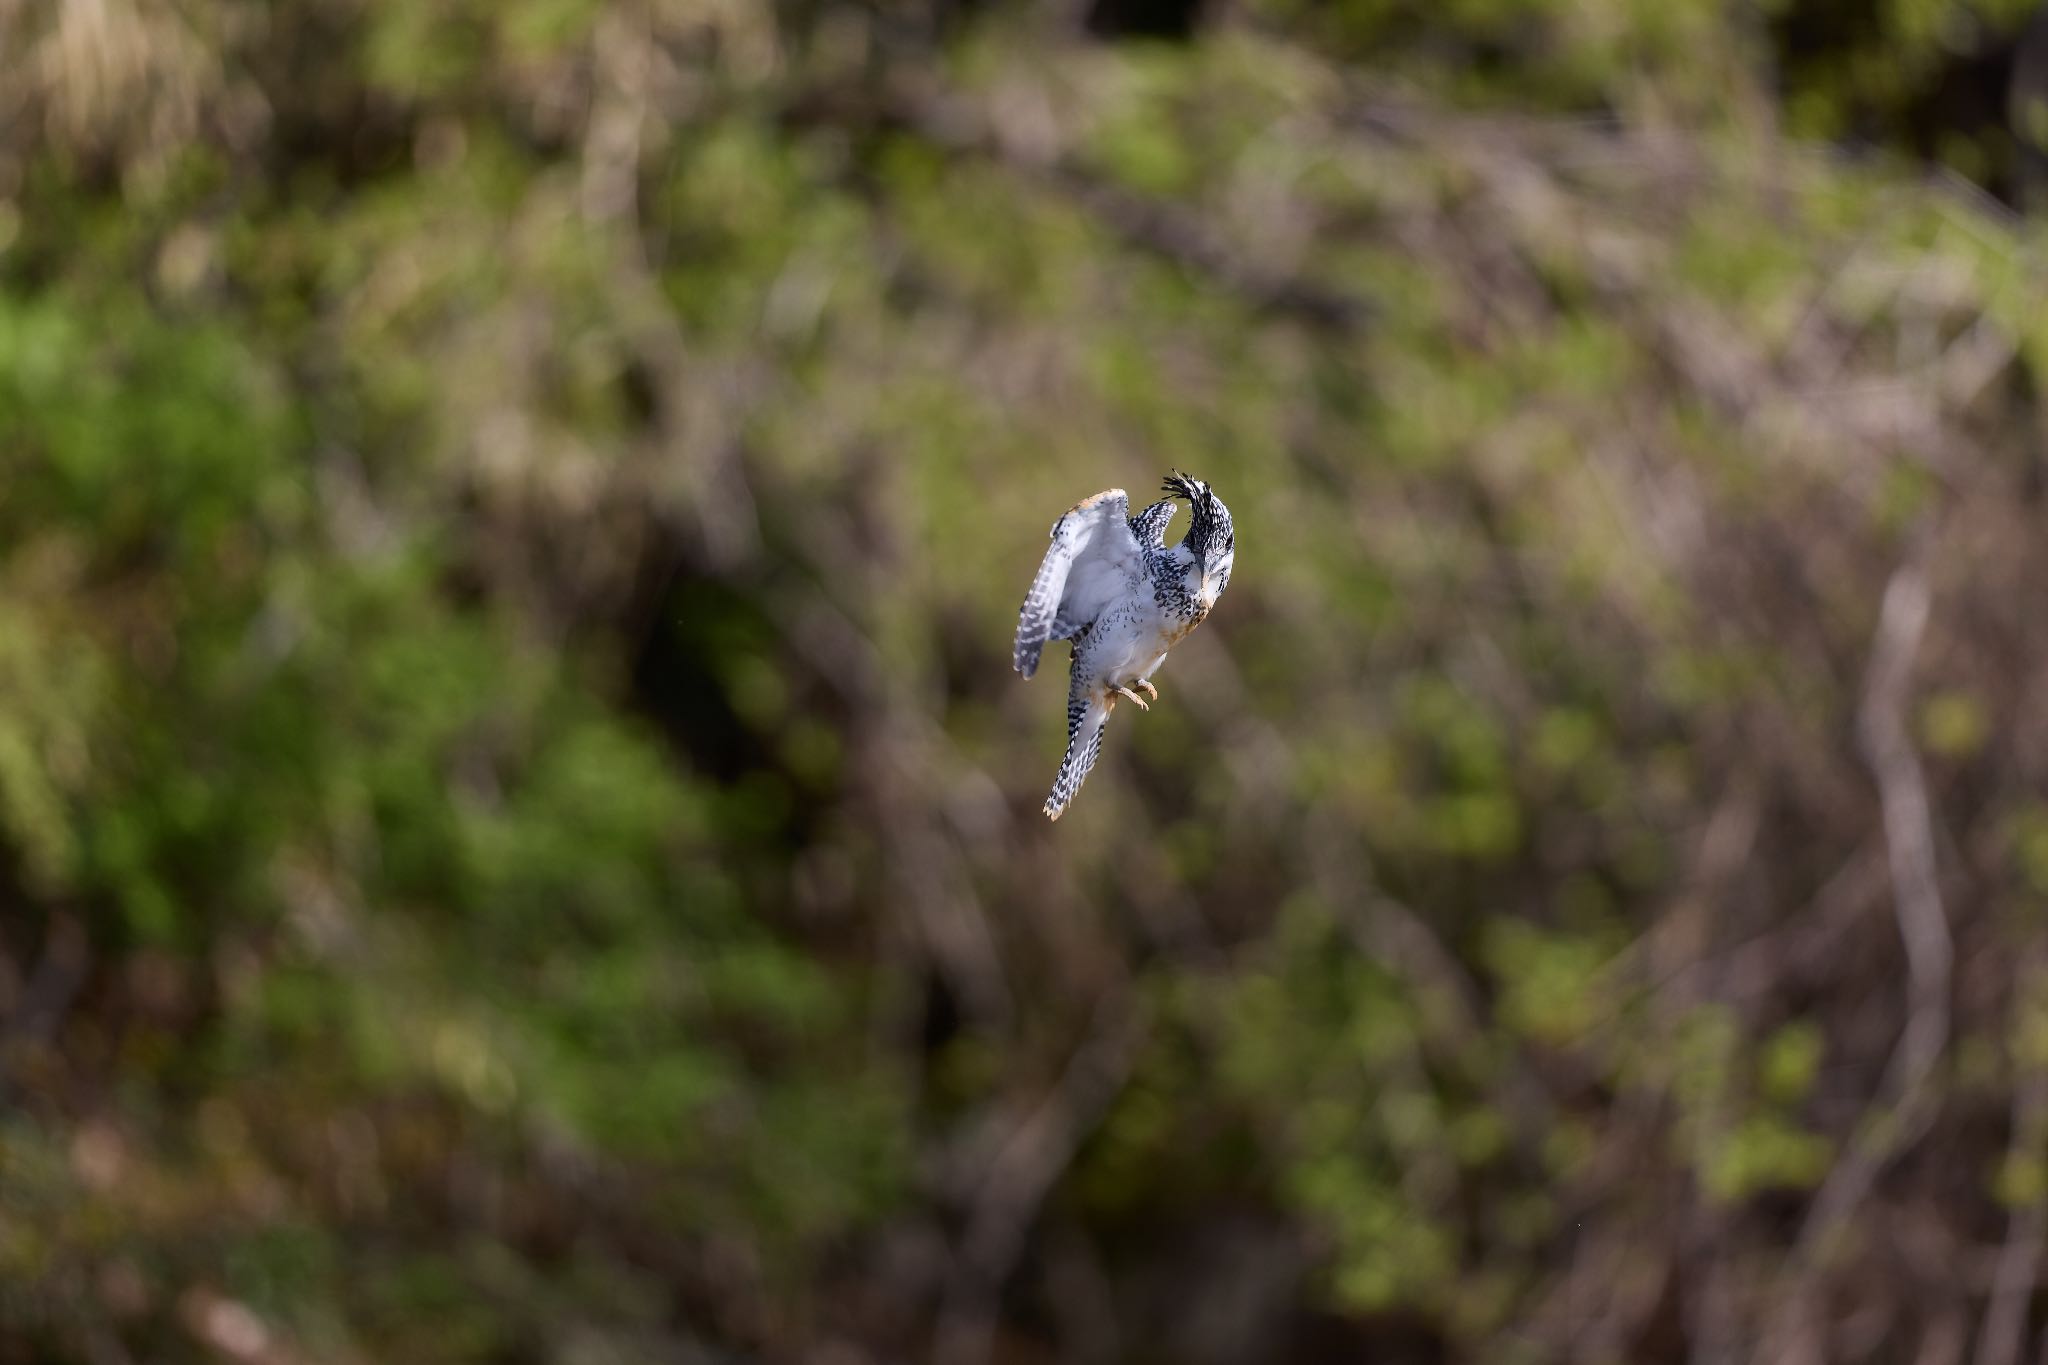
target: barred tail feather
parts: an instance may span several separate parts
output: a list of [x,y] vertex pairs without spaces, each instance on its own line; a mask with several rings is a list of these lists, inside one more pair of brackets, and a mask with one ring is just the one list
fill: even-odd
[[1051,820],[1057,820],[1074,798],[1099,755],[1104,727],[1111,710],[1105,695],[1076,694],[1069,698],[1069,742],[1050,793],[1043,807],[1043,813]]

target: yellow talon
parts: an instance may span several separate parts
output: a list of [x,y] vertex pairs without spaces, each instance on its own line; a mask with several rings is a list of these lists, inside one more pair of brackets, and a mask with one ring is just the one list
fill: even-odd
[[1143,710],[1149,710],[1149,706],[1145,699],[1139,696],[1128,687],[1119,685],[1111,688],[1112,692],[1119,694],[1131,700]]
[[1158,699],[1158,692],[1152,683],[1145,679],[1134,680],[1133,686],[1144,690],[1154,702]]

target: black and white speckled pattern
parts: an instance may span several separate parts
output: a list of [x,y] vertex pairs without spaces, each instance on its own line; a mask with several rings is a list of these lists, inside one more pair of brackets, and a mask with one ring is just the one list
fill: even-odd
[[1135,570],[1137,549],[1129,534],[1128,501],[1123,489],[1110,489],[1082,501],[1062,515],[1051,528],[1049,546],[1020,611],[1014,658],[1015,668],[1027,678],[1034,676],[1044,644],[1050,639],[1070,638],[1089,623],[1096,611],[1075,614],[1073,596],[1088,597],[1091,608],[1100,592],[1069,593],[1070,578],[1078,565],[1086,569],[1105,563],[1114,574],[1116,565],[1128,559]]
[[1234,528],[1228,509],[1207,484],[1176,472],[1165,480],[1164,488],[1190,501],[1191,524],[1178,549],[1186,553],[1176,566],[1161,565],[1151,573],[1155,601],[1163,614],[1198,625],[1228,583],[1234,551]]
[[1071,674],[1068,710],[1068,744],[1042,813],[1056,821],[1078,791],[1099,755],[1103,732],[1110,710],[1107,700],[1096,695],[1078,669]]
[[1162,533],[1176,505],[1172,499],[1158,501],[1134,519],[1123,520],[1128,502],[1122,490],[1109,490],[1078,505],[1054,525],[1051,545],[1020,615],[1017,666],[1028,678],[1034,670],[1046,638],[1069,638],[1075,641],[1070,672],[1068,744],[1043,812],[1056,820],[1073,799],[1099,755],[1103,729],[1122,688],[1148,681],[1171,647],[1201,623],[1227,586],[1234,557],[1234,529],[1228,509],[1204,482],[1176,473],[1165,480],[1164,491],[1190,502],[1192,524],[1179,546],[1165,547]]
[[1160,499],[1130,520],[1130,526],[1133,534],[1141,547],[1148,552],[1165,550],[1164,533],[1178,506],[1174,499]]

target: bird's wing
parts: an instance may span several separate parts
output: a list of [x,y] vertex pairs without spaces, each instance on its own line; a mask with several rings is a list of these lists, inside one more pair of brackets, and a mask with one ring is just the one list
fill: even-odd
[[1148,507],[1130,522],[1132,532],[1141,545],[1151,549],[1164,549],[1164,530],[1179,507],[1173,499],[1162,499]]
[[1066,638],[1094,621],[1109,604],[1130,592],[1143,571],[1143,554],[1128,522],[1128,501],[1123,489],[1109,489],[1076,504],[1053,525],[1048,549],[1020,611],[1015,648],[1015,668],[1028,678],[1035,672],[1041,651],[1049,638]]

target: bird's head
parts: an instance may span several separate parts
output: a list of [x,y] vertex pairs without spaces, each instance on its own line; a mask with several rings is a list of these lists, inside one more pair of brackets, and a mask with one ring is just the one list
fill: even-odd
[[1234,557],[1234,528],[1229,510],[1206,483],[1176,471],[1165,479],[1163,487],[1167,493],[1185,499],[1190,504],[1191,522],[1181,546],[1191,553],[1200,594],[1206,603],[1212,603],[1228,583]]

